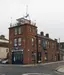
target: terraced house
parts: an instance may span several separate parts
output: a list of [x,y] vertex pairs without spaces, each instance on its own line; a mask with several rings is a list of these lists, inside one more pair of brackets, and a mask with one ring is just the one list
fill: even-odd
[[37,28],[36,24],[32,22],[32,21],[25,18],[19,18],[18,20],[17,18],[17,23],[13,25],[13,24],[10,25],[9,30],[9,51],[10,49],[9,54],[9,63],[16,64],[29,64],[40,63],[41,62],[42,63],[47,62],[58,61],[60,57],[60,55],[59,51],[57,47],[57,40],[55,39],[56,40],[51,40],[53,39],[49,38],[49,34],[44,35],[44,34],[42,31],[39,35],[37,32]]
[[57,39],[54,39],[54,40],[49,37],[49,34],[46,34],[44,37],[44,32],[40,32],[40,34],[38,34],[36,38],[37,38],[37,58],[38,62],[42,62],[43,63],[48,62],[52,62],[60,60],[60,53],[58,47]]

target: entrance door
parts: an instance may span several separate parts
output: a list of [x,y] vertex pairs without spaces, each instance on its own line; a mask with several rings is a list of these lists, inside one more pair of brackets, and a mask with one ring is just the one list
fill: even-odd
[[12,64],[23,64],[23,52],[13,52],[12,55]]
[[12,52],[12,64],[14,64],[14,52]]
[[41,52],[38,52],[38,63],[41,63]]
[[[44,58],[45,62],[48,62],[48,54],[49,53],[45,52],[45,57]],[[52,59],[53,61],[53,58]]]

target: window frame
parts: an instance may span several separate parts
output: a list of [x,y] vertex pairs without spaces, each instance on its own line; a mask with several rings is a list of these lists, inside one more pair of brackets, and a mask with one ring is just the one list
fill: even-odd
[[18,34],[21,34],[21,27],[18,27]]
[[14,28],[14,34],[17,35],[18,33],[18,29],[16,28],[18,27]]
[[14,41],[14,47],[17,47],[18,46],[17,41],[18,43],[17,38],[15,38]]
[[23,38],[18,38],[18,46],[21,46],[22,44],[21,45],[22,39]]
[[34,38],[31,38],[32,46],[34,46],[34,40],[35,42]]

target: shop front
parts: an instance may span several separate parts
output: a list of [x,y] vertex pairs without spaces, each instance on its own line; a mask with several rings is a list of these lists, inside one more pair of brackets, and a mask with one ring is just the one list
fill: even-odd
[[23,64],[23,50],[16,50],[15,52],[15,49],[12,53],[12,64]]

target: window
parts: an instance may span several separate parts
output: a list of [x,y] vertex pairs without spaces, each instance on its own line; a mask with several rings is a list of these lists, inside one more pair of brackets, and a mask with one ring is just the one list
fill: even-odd
[[39,38],[39,41],[38,39],[39,47],[41,46],[41,40]]
[[15,35],[17,35],[17,28],[15,28]]
[[46,48],[47,46],[47,40],[45,42],[46,44]]
[[32,38],[32,46],[34,46],[34,38]]
[[44,38],[42,41],[42,47],[45,51],[47,44],[47,42]]
[[21,46],[21,38],[18,38],[18,46]]
[[17,46],[17,39],[14,39],[14,46]]
[[15,35],[20,34],[24,33],[23,32],[23,27],[21,28],[22,27],[18,27],[16,28],[15,29]]
[[50,44],[48,40],[48,48],[50,48]]
[[54,43],[52,43],[52,48],[54,48]]
[[21,34],[21,27],[19,27],[18,30],[18,34]]
[[41,44],[41,40],[39,40],[39,44]]

